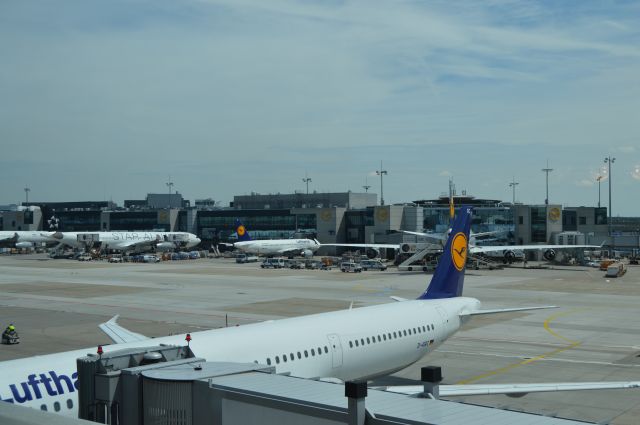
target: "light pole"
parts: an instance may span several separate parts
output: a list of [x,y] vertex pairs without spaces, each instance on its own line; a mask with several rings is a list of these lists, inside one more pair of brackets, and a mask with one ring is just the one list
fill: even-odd
[[365,177],[365,185],[362,186],[362,187],[365,191],[365,193],[368,193],[368,191],[371,187],[368,183],[367,177]]
[[598,175],[596,179],[598,183],[598,208],[602,207],[601,206],[601,181],[603,177],[602,175]]
[[609,194],[609,222],[608,220],[609,228],[609,234],[611,237],[612,227],[612,185],[611,168],[611,164],[615,162],[616,158],[609,156],[604,159],[604,163],[608,165],[608,172]]
[[519,185],[519,182],[515,182],[515,178],[513,176],[512,182],[509,183],[509,186],[512,187],[513,193],[513,199],[512,204],[515,205],[516,199],[516,186]]
[[389,173],[385,170],[383,170],[382,164],[382,160],[381,163],[380,170],[377,170],[375,174],[380,176],[380,182],[381,190],[380,188],[381,194],[381,198],[380,205],[384,205],[383,188],[383,175],[387,175]]
[[550,168],[549,167],[549,163],[547,159],[547,167],[542,169],[543,173],[544,171],[546,175],[546,192],[545,205],[548,205],[549,203],[549,198],[548,183],[549,179],[548,181],[549,173],[554,170]]
[[26,202],[24,203],[28,204],[29,200],[29,193],[31,189],[29,187],[25,187],[24,189],[26,198]]
[[168,188],[169,192],[168,192],[170,196],[172,193],[172,188],[174,185],[174,183],[170,181],[166,183],[166,185],[169,189]]
[[309,192],[309,182],[313,181],[312,180],[312,179],[308,177],[306,171],[305,173],[305,178],[302,179],[302,181],[306,183],[306,193],[308,196]]

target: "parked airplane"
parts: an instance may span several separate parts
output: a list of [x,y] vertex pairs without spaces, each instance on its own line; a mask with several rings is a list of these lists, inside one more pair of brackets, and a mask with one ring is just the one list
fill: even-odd
[[37,246],[44,246],[43,245],[49,246],[57,244],[56,240],[52,238],[52,232],[32,231],[0,231],[0,245],[11,246],[18,248],[33,248]]
[[[556,256],[558,250],[575,249],[598,249],[602,246],[594,245],[517,245],[500,245],[490,246],[486,245],[480,246],[474,244],[471,238],[469,249],[469,254],[499,254],[505,263],[512,263],[518,256],[517,252],[528,251],[543,251],[543,257],[548,261],[552,261]],[[403,231],[403,233],[430,238],[436,241],[444,241],[447,236],[443,234],[439,234],[408,231]],[[490,234],[491,232],[473,234],[470,237]]]
[[373,257],[377,256],[379,249],[384,248],[398,249],[399,245],[383,244],[322,244],[315,239],[283,239],[261,240],[253,240],[249,235],[244,225],[238,220],[236,220],[236,232],[239,240],[232,245],[243,252],[247,253],[269,255],[300,255],[309,258],[313,256],[315,252],[323,246],[338,246],[345,247],[360,248],[375,252],[369,252]]
[[56,232],[51,236],[61,244],[75,248],[83,248],[92,243],[99,243],[101,248],[105,250],[111,250],[133,252],[143,251],[152,248],[159,250],[171,250],[177,248],[183,248],[187,249],[198,245],[201,241],[196,235],[184,232],[116,232]]
[[[304,378],[334,378],[340,380],[368,379],[389,374],[407,367],[432,351],[458,330],[462,324],[475,315],[531,310],[550,307],[530,307],[482,310],[480,300],[462,296],[469,232],[472,212],[470,208],[462,207],[440,262],[427,289],[415,300],[394,299],[399,302],[264,322],[237,327],[209,330],[191,334],[190,346],[195,355],[211,361],[240,362],[255,362],[274,366],[277,373],[285,373]],[[88,348],[61,353],[0,362],[0,400],[74,416],[77,411],[77,383],[76,359],[96,350]],[[117,316],[100,326],[115,343],[103,348],[105,352],[161,344],[183,345],[186,334],[152,339],[123,328],[116,323]],[[500,384],[501,389],[492,389],[493,393],[522,393],[539,390],[541,384]],[[607,388],[626,388],[640,386],[638,382],[609,382]],[[589,389],[602,388],[604,383],[573,384],[571,389]],[[474,385],[467,385],[458,394],[473,394]],[[544,390],[549,391],[565,388],[567,384],[554,384]],[[453,390],[446,395],[457,395]],[[481,385],[484,394],[487,385]]]

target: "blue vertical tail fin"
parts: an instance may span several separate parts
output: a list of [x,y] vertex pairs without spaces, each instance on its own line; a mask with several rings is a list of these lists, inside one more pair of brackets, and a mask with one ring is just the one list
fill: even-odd
[[472,207],[462,206],[455,217],[448,239],[438,263],[438,265],[427,289],[418,299],[437,299],[457,297],[462,296],[465,269],[468,252],[468,243],[471,224],[472,212]]
[[238,218],[235,221],[235,225],[238,241],[248,241],[252,240],[247,231],[245,227]]

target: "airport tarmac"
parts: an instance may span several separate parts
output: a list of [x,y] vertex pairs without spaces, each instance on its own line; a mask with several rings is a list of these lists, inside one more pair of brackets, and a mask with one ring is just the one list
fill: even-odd
[[[117,314],[121,315],[119,323],[135,332],[156,336],[201,330],[321,312],[391,302],[390,295],[413,299],[425,289],[430,276],[421,273],[397,272],[393,269],[350,274],[336,270],[262,270],[257,263],[237,264],[230,259],[204,259],[153,264],[92,262],[82,263],[71,260],[52,260],[43,255],[0,256],[0,327],[13,321],[21,337],[21,344],[14,346],[0,345],[0,361],[110,343],[97,325]],[[484,309],[557,304],[556,309],[476,317],[437,350],[414,365],[394,375],[399,378],[418,379],[421,365],[443,366],[444,383],[508,383],[608,381],[640,381],[640,267],[632,266],[622,278],[606,280],[600,270],[582,267],[543,269],[508,268],[504,270],[467,271],[464,294],[482,300]],[[465,402],[600,423],[640,424],[640,389],[533,394],[520,398],[489,396],[457,398]]]

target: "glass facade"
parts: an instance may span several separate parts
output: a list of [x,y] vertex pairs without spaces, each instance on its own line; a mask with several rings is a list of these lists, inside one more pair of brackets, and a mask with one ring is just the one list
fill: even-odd
[[[474,213],[472,221],[472,230],[475,232],[496,232],[498,239],[509,240],[513,238],[514,226],[514,220],[513,209],[506,207],[474,207]],[[424,208],[423,219],[424,230],[442,233],[447,231],[450,226],[450,216],[449,207]]]
[[316,214],[292,214],[289,209],[284,210],[232,210],[198,211],[196,225],[198,235],[208,239],[217,237],[223,240],[233,238],[235,234],[235,220],[239,219],[247,229],[252,238],[257,239],[280,238],[290,238],[297,232],[315,234],[317,229]]
[[562,225],[563,231],[577,231],[577,211],[563,210],[562,213]]
[[57,230],[70,232],[87,231],[101,231],[101,211],[61,211],[59,212],[53,212],[48,215],[45,215],[45,222],[43,225],[43,230],[49,230],[47,222],[47,219],[54,215],[59,219],[59,226]]
[[128,231],[157,230],[170,231],[170,224],[158,224],[158,213],[155,211],[143,212],[137,211],[135,212],[112,212],[110,215],[110,229],[113,231]]
[[370,217],[371,222],[373,223],[373,207],[365,210],[354,210],[345,212],[346,236],[345,243],[365,243],[365,227]]
[[547,208],[544,206],[540,207],[531,207],[531,242],[547,242],[547,225],[546,214]]

